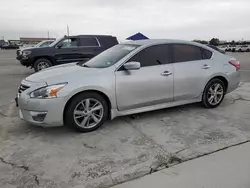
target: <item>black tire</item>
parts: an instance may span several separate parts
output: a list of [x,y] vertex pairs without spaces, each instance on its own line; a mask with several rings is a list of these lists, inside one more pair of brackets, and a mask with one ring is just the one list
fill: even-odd
[[[203,93],[202,100],[201,102],[204,107],[207,108],[215,108],[219,106],[222,102],[224,98],[226,93],[226,89],[225,84],[222,80],[218,79],[212,79],[206,86]],[[214,85],[216,84],[220,84],[222,86],[223,90],[223,94],[221,100],[216,104],[211,104],[209,101],[209,89]]]
[[43,69],[39,68],[39,66],[41,63],[45,63],[47,65],[46,68],[53,66],[52,65],[51,61],[47,59],[43,58],[36,60],[34,64],[34,68],[35,72],[38,72],[42,70]]
[[[79,132],[90,132],[95,130],[99,128],[108,118],[108,114],[109,108],[106,100],[99,94],[95,92],[85,92],[80,94],[79,94],[74,97],[67,106],[67,107],[65,110],[64,117],[64,121],[65,125]],[[93,127],[89,128],[80,127],[76,122],[74,119],[74,111],[81,102],[85,100],[86,99],[92,99],[96,100],[100,102],[103,108],[103,115],[99,123]]]

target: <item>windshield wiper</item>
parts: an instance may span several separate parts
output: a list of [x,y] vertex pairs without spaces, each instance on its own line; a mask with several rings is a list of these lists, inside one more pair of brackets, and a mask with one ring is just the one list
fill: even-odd
[[91,67],[85,64],[84,64],[80,66],[89,68]]
[[87,65],[83,63],[85,62],[80,61],[76,63],[76,65],[84,67],[91,68]]

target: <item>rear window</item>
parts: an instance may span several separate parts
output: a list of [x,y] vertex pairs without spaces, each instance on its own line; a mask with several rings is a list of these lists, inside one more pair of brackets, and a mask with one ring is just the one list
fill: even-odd
[[192,61],[201,60],[203,59],[202,54],[200,47],[195,46],[191,45],[183,44],[175,44],[173,45],[174,57],[174,61],[177,62],[183,62]]
[[204,49],[202,49],[203,60],[204,59],[210,59],[212,56],[212,52],[208,50]]
[[95,47],[99,46],[99,44],[96,38],[92,37],[88,37],[90,38],[81,38],[80,41],[80,46],[89,47]]

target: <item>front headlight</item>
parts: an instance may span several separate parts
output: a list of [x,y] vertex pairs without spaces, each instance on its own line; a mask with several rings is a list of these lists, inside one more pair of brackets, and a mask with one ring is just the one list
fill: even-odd
[[37,89],[30,93],[30,97],[33,98],[39,98],[44,99],[51,98],[55,98],[57,97],[57,93],[64,87],[68,84],[66,83],[63,83],[59,84],[51,85],[49,86]]
[[31,54],[31,51],[23,51],[22,54],[23,56],[27,56]]

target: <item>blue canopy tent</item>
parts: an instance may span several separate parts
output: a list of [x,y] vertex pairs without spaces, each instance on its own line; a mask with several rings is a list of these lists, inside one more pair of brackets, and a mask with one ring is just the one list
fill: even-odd
[[127,38],[126,40],[139,40],[150,39],[144,35],[143,34],[139,32],[140,33],[137,33]]

